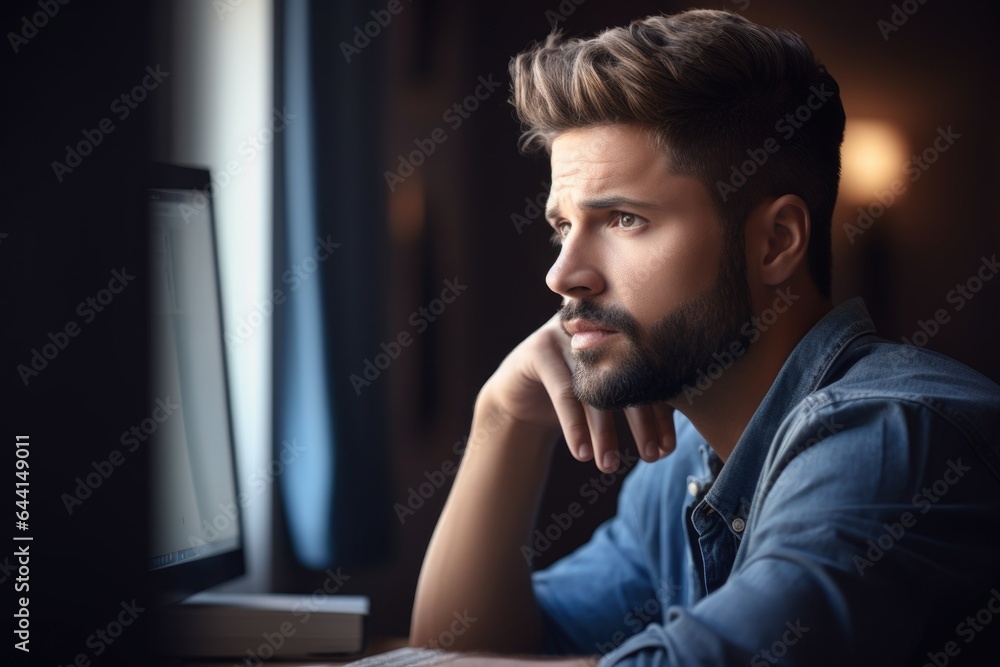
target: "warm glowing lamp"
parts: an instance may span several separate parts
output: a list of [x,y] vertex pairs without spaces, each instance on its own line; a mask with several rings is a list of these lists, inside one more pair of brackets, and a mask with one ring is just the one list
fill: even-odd
[[909,157],[909,149],[904,135],[894,126],[888,122],[869,119],[849,119],[846,124],[844,141],[842,147],[842,171],[840,189],[841,197],[853,203],[860,203],[875,200],[878,193],[889,189],[895,180],[905,181],[904,167]]

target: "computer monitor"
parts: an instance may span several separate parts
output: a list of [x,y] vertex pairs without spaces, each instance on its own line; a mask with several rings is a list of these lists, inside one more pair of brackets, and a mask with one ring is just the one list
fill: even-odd
[[203,169],[154,164],[148,193],[150,236],[152,389],[164,416],[149,437],[151,510],[148,541],[151,584],[161,604],[171,603],[245,573],[244,544],[237,478],[225,350],[218,250],[209,171]]

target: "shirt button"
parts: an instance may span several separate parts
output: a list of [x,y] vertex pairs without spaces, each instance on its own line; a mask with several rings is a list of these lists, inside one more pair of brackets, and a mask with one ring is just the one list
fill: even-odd
[[740,533],[744,530],[745,526],[745,522],[742,518],[736,517],[732,522],[732,527],[735,532]]
[[697,496],[699,491],[699,486],[697,482],[691,481],[688,485],[687,489],[690,495]]

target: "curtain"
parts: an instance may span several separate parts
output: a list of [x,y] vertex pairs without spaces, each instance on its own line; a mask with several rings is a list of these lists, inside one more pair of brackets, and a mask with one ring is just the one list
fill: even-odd
[[363,25],[366,6],[353,0],[335,2],[275,0],[274,339],[274,468],[279,469],[276,512],[280,512],[292,552],[303,566],[314,569],[372,563],[386,553],[391,518],[387,474],[387,382],[373,382],[358,392],[349,379],[382,341],[388,237],[379,159],[379,49],[373,49],[348,61],[339,44],[355,25]]

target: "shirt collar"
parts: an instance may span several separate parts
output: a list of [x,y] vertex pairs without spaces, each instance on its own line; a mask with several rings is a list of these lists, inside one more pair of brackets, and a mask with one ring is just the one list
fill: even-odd
[[845,302],[830,311],[801,339],[784,363],[775,380],[751,419],[706,497],[705,502],[717,511],[735,533],[742,532],[760,474],[778,428],[790,411],[810,394],[818,389],[837,357],[858,336],[875,333],[874,326],[862,299],[858,297]]

